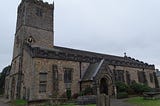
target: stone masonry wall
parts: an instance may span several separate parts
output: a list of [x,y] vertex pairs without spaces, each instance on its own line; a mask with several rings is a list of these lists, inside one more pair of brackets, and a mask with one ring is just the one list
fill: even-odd
[[[45,99],[51,96],[53,96],[56,94],[53,94],[53,84],[52,67],[53,65],[57,65],[58,67],[58,78],[59,76],[58,81],[59,87],[58,91],[57,91],[59,95],[58,96],[60,97],[66,93],[66,86],[64,82],[64,68],[72,68],[73,70],[72,76],[73,80],[72,78],[71,89],[72,95],[75,94],[79,93],[80,89],[79,80],[80,82],[80,66],[79,62],[68,61],[58,60],[45,59],[35,58],[33,63],[35,65],[34,68],[34,73],[35,73],[34,77],[35,83],[34,88],[35,86],[34,90],[35,88],[34,93],[36,98],[37,96],[37,99]],[[45,72],[49,73],[47,75],[47,92],[45,93],[39,93],[39,73],[41,72]],[[83,62],[83,66],[85,66],[84,64]],[[33,92],[32,90],[31,92]]]
[[152,83],[150,80],[150,75],[149,77],[150,72],[152,75],[155,70],[149,69],[143,69],[145,70],[138,68],[128,67],[116,66],[114,69],[114,66],[110,65],[109,66],[111,70],[112,70],[116,69],[114,70],[124,70],[125,74],[124,72],[124,76],[125,82],[127,82],[126,79],[126,73],[125,75],[126,71],[128,71],[130,75],[131,81],[134,80],[137,82],[139,82],[138,77],[138,71],[144,71],[146,76],[147,81],[149,86],[153,88],[155,87],[155,85],[154,80]]
[[30,56],[26,50],[24,50],[23,53],[23,62],[22,66],[23,72],[22,71],[23,75],[22,79],[21,92],[21,98],[24,97],[29,100],[36,99],[35,94],[36,93],[34,93],[36,89],[35,88],[35,76],[34,65],[32,57]]

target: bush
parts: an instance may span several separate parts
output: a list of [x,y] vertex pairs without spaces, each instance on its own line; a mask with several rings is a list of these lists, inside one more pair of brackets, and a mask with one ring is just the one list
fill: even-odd
[[118,94],[120,92],[127,92],[129,88],[124,82],[117,82],[115,83],[116,85]]
[[8,72],[10,71],[11,67],[12,66],[7,66],[7,68],[6,66],[0,74],[0,95],[4,94],[4,90],[5,82],[5,77],[6,77]]
[[79,94],[76,93],[72,95],[73,100],[74,99],[77,99],[79,95]]
[[129,86],[128,90],[127,91],[128,95],[135,95],[136,94],[134,90]]
[[143,92],[147,92],[151,91],[151,88],[148,86],[144,84],[140,84],[135,82],[130,85],[130,86],[134,91],[134,92],[138,94],[142,94]]
[[117,94],[117,98],[120,99],[124,98],[128,98],[128,93],[126,92],[120,92]]
[[81,91],[79,95],[79,96],[88,95],[93,95],[94,93],[93,92],[93,88],[89,87],[85,88],[85,90]]
[[122,97],[124,92],[125,92],[128,94],[126,95],[131,94],[136,94],[141,95],[144,93],[142,92],[147,92],[151,91],[151,88],[145,84],[135,83],[137,82],[131,82],[133,83],[129,86],[127,85],[123,82],[116,82],[115,85],[116,83],[117,91],[117,96],[120,95],[121,96],[122,94]]
[[11,102],[13,104],[11,105],[20,106],[25,106],[27,103],[27,101],[25,100],[18,99],[20,100],[15,100]]
[[67,89],[66,94],[68,99],[72,98],[71,97],[71,89]]
[[91,87],[87,87],[84,91],[84,94],[87,95],[92,95],[93,93],[93,89]]

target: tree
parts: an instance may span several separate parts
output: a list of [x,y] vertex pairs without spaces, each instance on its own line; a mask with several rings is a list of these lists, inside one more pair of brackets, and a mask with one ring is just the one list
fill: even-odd
[[5,67],[0,74],[0,94],[3,94],[4,93],[5,79],[6,76],[9,71],[10,73],[11,66],[10,65],[6,67]]

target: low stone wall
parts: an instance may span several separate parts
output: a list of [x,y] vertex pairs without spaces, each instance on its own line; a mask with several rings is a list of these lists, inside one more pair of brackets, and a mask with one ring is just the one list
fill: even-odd
[[48,100],[34,100],[32,101],[28,101],[28,102],[27,106],[43,106],[46,102],[47,104]]
[[81,105],[92,104],[96,104],[97,96],[95,95],[87,95],[85,96],[79,96],[76,101],[76,104]]
[[144,92],[143,94],[143,98],[146,99],[160,99],[160,92]]

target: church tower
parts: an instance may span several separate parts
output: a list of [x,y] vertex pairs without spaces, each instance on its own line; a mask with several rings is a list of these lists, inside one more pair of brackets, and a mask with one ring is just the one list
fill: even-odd
[[15,37],[14,45],[13,56],[10,74],[10,86],[8,91],[10,91],[11,92],[7,95],[10,95],[10,99],[22,98],[21,93],[21,92],[23,88],[22,88],[24,71],[25,62],[29,60],[24,59],[25,56],[26,58],[26,54],[24,54],[24,50],[25,44],[29,44],[32,47],[53,48],[53,34],[54,36],[53,27],[53,16],[54,6],[53,4],[49,4],[46,2],[41,1],[43,0],[22,0],[19,6],[18,5],[17,17],[17,21]]
[[54,8],[53,4],[49,4],[46,2],[41,1],[43,0],[22,0],[18,8],[17,17],[17,21],[15,38],[14,51],[14,57],[20,53],[16,53],[20,51],[19,49],[21,48],[24,42],[29,42],[31,46],[36,46],[41,47],[52,48],[53,46],[53,33],[54,35],[53,28],[53,12]]

